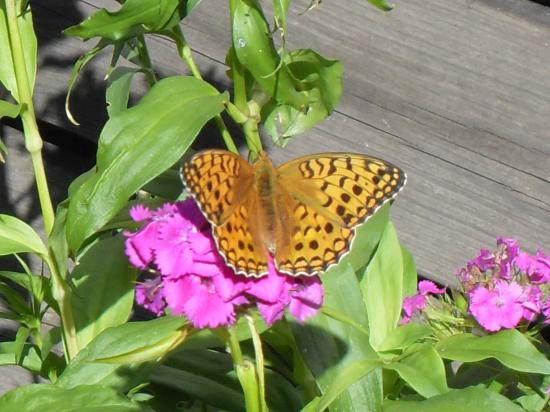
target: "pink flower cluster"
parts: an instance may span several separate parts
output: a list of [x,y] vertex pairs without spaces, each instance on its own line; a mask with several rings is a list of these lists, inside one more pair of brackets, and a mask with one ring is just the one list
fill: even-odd
[[539,249],[535,255],[531,255],[521,250],[517,241],[513,239],[498,237],[497,242],[497,250],[493,252],[483,249],[476,258],[468,262],[466,267],[459,270],[457,275],[469,300],[469,310],[471,314],[482,327],[493,332],[502,329],[514,328],[519,325],[521,321],[532,322],[541,314],[547,319],[550,314],[550,301],[548,297],[550,290],[550,257],[546,255]]
[[[469,312],[480,326],[491,332],[517,327],[522,322],[534,322],[539,316],[546,319],[544,323],[550,323],[550,258],[539,249],[534,256],[521,251],[517,241],[513,239],[498,237],[496,251],[481,249],[479,255],[456,273],[469,304]],[[424,310],[429,294],[441,294],[445,292],[429,281],[421,281],[419,285],[419,292],[415,295],[404,299],[403,307],[404,315],[401,323],[407,323],[415,312]]]
[[323,289],[318,277],[290,277],[277,272],[271,260],[268,275],[258,279],[236,276],[231,268],[227,266],[218,251],[211,234],[211,228],[194,201],[189,200],[166,205],[154,211],[139,205],[129,210],[132,220],[144,224],[137,232],[126,232],[126,253],[132,265],[155,275],[136,287],[136,302],[159,316],[168,308],[173,314],[184,315],[198,328],[224,326],[235,322],[239,307],[256,305],[265,322],[270,325],[283,316],[285,308],[300,322],[316,313],[323,301]]

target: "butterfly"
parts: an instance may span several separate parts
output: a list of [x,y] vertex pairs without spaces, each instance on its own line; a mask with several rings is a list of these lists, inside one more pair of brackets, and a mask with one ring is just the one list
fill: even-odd
[[383,160],[361,154],[345,153],[323,153],[304,156],[275,167],[264,152],[259,153],[256,161],[252,165],[240,156],[227,151],[214,149],[199,152],[182,165],[181,174],[184,184],[213,228],[213,234],[220,252],[229,266],[238,274],[250,277],[260,277],[268,273],[270,254],[278,271],[292,276],[307,275],[311,276],[326,271],[338,262],[350,249],[355,233],[355,229],[373,215],[379,207],[396,196],[406,182],[406,175],[401,169]]

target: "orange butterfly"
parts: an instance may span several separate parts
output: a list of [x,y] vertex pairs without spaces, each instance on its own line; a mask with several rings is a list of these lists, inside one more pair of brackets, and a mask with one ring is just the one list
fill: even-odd
[[356,227],[366,221],[382,205],[397,195],[406,181],[406,175],[401,169],[385,161],[361,154],[343,153],[325,153],[303,156],[275,168],[265,153],[261,152],[253,165],[240,156],[224,150],[206,150],[196,154],[182,166],[182,180],[199,205],[203,213],[211,224],[218,248],[228,264],[236,273],[248,276],[259,277],[267,274],[269,254],[273,256],[275,265],[278,271],[294,276],[303,275],[314,275],[327,270],[338,262],[350,249]]

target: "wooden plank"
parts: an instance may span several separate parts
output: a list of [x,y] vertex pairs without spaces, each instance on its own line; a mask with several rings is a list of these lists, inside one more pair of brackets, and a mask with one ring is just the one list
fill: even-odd
[[[342,59],[345,69],[345,92],[341,103],[330,119],[292,142],[284,151],[272,150],[273,159],[280,161],[305,153],[329,150],[367,151],[402,165],[409,175],[409,185],[399,197],[393,209],[393,216],[401,238],[412,251],[422,274],[446,283],[452,281],[452,273],[482,246],[490,247],[497,235],[516,236],[528,250],[550,245],[550,81],[547,70],[550,65],[549,8],[523,0],[461,0],[446,2],[413,0],[397,2],[391,13],[378,12],[363,0],[350,0],[345,2],[323,2],[321,7],[299,16],[305,4],[294,1],[289,22],[289,48],[313,47],[328,57]],[[36,0],[33,5],[42,45],[41,54],[42,69],[37,86],[40,118],[79,133],[89,139],[96,139],[104,116],[101,79],[109,56],[103,56],[91,70],[86,70],[76,94],[74,107],[84,127],[75,130],[62,119],[62,96],[70,71],[70,63],[86,48],[77,40],[60,37],[59,30],[82,19],[101,6],[115,7],[115,3],[102,0],[54,3]],[[226,84],[223,61],[230,41],[226,1],[204,1],[183,25],[184,33],[195,51],[196,60],[208,79],[222,86]],[[186,72],[169,42],[159,37],[148,37],[154,63],[163,75]]]

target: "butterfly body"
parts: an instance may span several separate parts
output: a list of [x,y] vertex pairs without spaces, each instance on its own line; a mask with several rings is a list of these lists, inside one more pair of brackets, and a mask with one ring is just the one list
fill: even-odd
[[291,275],[313,275],[326,270],[337,262],[349,251],[356,227],[365,221],[384,203],[394,197],[404,184],[406,176],[400,169],[382,160],[360,154],[340,153],[327,153],[305,156],[275,167],[265,153],[260,153],[256,162],[252,165],[239,156],[223,150],[206,150],[198,153],[182,166],[182,179],[213,227],[213,233],[220,251],[228,264],[239,274],[257,277],[267,274],[269,255],[273,256],[275,265],[279,271]]

